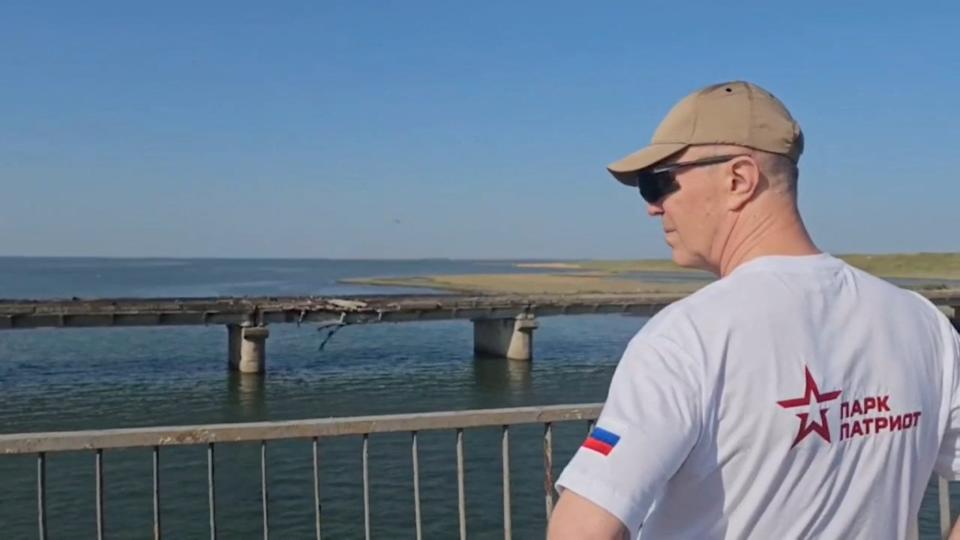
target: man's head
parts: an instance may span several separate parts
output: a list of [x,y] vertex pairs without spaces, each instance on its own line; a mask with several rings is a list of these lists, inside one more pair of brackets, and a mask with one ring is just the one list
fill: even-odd
[[657,129],[651,145],[609,166],[610,172],[625,185],[638,186],[648,205],[649,215],[661,218],[668,245],[672,248],[674,261],[681,266],[701,268],[722,274],[727,261],[751,235],[763,234],[764,224],[773,226],[799,218],[796,214],[797,162],[803,148],[802,132],[782,103],[768,92],[750,83],[732,82],[707,87],[685,98],[673,108]]

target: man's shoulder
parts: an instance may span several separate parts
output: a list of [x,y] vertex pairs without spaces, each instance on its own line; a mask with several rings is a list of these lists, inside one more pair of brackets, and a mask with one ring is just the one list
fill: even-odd
[[[812,301],[838,302],[855,301],[877,313],[907,317],[921,317],[930,322],[940,313],[938,308],[920,293],[903,288],[836,259],[835,271],[843,275],[807,273],[800,274],[753,270],[745,272],[737,272],[709,284],[663,309],[649,321],[650,331],[657,332],[686,327],[694,330],[726,321],[768,316],[775,317],[786,315],[792,309]],[[852,294],[844,295],[838,293],[844,288]],[[796,279],[811,280],[801,284]],[[813,296],[819,296],[822,300],[813,300]]]
[[853,266],[847,265],[851,274],[857,276],[859,282],[864,289],[862,297],[864,301],[874,303],[885,312],[891,312],[897,310],[907,313],[912,317],[921,316],[934,319],[943,314],[933,302],[919,292],[902,287]]
[[719,308],[726,304],[727,287],[718,281],[709,284],[685,297],[674,302],[660,310],[647,321],[633,339],[650,344],[657,344],[658,348],[674,348],[690,349],[708,329],[704,326],[705,321],[716,319]]
[[738,298],[742,299],[745,292],[739,280],[734,275],[710,283],[685,297],[674,302],[660,311],[650,319],[644,328],[652,332],[659,332],[665,329],[674,328],[685,323],[689,324],[700,318],[713,316],[716,312],[728,310],[733,302]]

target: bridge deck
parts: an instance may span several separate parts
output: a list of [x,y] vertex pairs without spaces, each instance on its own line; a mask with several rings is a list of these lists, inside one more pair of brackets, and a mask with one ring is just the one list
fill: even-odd
[[[32,300],[0,300],[0,329],[20,329],[46,327],[166,326],[185,325],[234,324],[251,325],[339,321],[347,324],[455,319],[507,318],[523,314],[546,316],[573,314],[620,313],[651,315],[683,295],[627,295],[593,294],[583,295],[486,296],[374,296],[343,298],[319,297],[277,297],[164,299]],[[960,291],[927,291],[925,295],[938,305],[960,307]]]

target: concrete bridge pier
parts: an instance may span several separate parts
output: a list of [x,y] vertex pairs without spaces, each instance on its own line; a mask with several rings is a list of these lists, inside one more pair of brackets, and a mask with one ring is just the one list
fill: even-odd
[[269,336],[269,329],[265,326],[252,326],[228,325],[228,363],[230,370],[242,373],[265,373],[266,355],[266,341]]
[[515,360],[530,361],[533,356],[533,332],[539,325],[537,320],[531,315],[524,314],[515,318],[497,319],[474,319],[474,349],[475,353],[495,356]]

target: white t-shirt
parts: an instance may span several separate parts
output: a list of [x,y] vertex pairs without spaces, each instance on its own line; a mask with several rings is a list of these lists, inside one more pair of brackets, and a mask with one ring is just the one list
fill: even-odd
[[642,538],[828,538],[904,538],[913,536],[921,498],[934,470],[952,480],[960,475],[960,339],[945,315],[920,295],[891,285],[826,254],[810,256],[758,258],[655,315],[631,340],[616,370],[597,427],[564,470],[556,485],[573,491],[606,509]]

